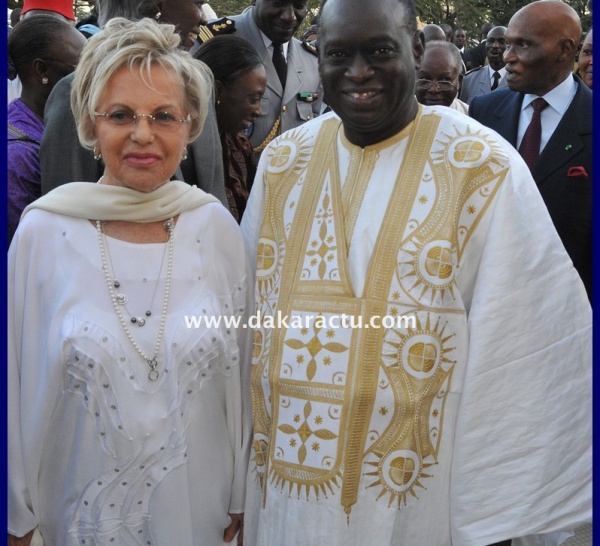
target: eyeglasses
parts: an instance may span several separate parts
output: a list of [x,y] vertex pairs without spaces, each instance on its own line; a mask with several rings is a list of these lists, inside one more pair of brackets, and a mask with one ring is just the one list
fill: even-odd
[[435,83],[440,91],[448,91],[452,89],[455,84],[455,82],[451,80],[437,80],[421,79],[417,79],[415,83],[416,88],[423,90],[429,90]]
[[93,113],[98,118],[102,118],[112,125],[118,127],[126,127],[135,124],[141,118],[147,118],[152,127],[162,131],[171,132],[175,132],[183,125],[191,122],[191,115],[189,114],[183,119],[179,118],[175,115],[169,112],[158,112],[154,114],[136,114],[130,111],[124,110],[118,110],[110,113]]

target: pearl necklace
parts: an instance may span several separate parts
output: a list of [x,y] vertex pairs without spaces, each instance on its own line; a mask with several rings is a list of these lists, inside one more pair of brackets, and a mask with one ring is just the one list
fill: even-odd
[[[125,311],[129,314],[131,323],[135,324],[139,327],[143,327],[147,320],[141,316],[135,317],[129,310],[127,306],[128,298],[124,293],[118,292],[116,295],[116,300],[118,304],[124,307]],[[162,271],[165,257],[168,245],[165,245],[162,256],[152,297],[150,304],[145,312],[145,316],[149,319],[152,315],[152,311]],[[107,243],[106,245],[106,251],[108,266],[112,274],[112,285],[115,289],[119,290],[121,285],[116,277]],[[145,277],[142,282],[146,282]]]
[[148,379],[155,382],[159,377],[157,357],[164,333],[169,300],[172,275],[173,255],[173,244],[174,222],[172,218],[164,222],[164,229],[169,232],[167,269],[163,304],[158,335],[154,350],[154,355],[150,358],[141,350],[128,327],[124,317],[121,311],[118,296],[113,289],[114,285],[111,281],[107,262],[108,248],[105,241],[105,235],[102,226],[102,221],[96,220],[96,229],[99,243],[102,266],[110,297],[120,323],[127,337],[136,351],[148,364],[150,368]]

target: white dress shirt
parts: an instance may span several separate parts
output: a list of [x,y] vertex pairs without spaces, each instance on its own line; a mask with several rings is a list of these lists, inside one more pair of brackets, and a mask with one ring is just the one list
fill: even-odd
[[491,66],[487,65],[488,68],[490,81],[491,85],[495,84],[494,83],[494,73],[497,72],[501,75],[500,76],[499,82],[500,81],[506,76],[506,71],[505,67],[502,67],[502,68],[498,70],[494,70]]
[[[542,97],[548,102],[548,106],[541,113],[541,120],[542,130],[540,148],[541,153],[551,137],[571,103],[577,91],[577,84],[570,73],[564,81]],[[533,114],[533,108],[531,104],[538,96],[533,94],[525,94],[522,104],[517,137],[517,150],[531,121]]]
[[[266,36],[263,32],[259,30],[264,43],[268,50],[271,57],[272,59],[273,51],[273,43],[271,39]],[[290,41],[282,43],[283,54],[286,61],[287,61],[289,42]]]

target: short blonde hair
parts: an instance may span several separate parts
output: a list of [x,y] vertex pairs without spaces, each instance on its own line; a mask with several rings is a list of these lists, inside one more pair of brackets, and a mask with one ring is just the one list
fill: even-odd
[[150,70],[152,66],[159,65],[175,75],[183,89],[185,114],[191,114],[190,142],[196,139],[202,131],[213,89],[213,76],[209,69],[202,63],[192,58],[187,51],[179,50],[180,38],[173,25],[160,24],[148,18],[133,22],[123,18],[114,18],[107,23],[103,30],[90,38],[84,48],[74,76],[71,93],[71,106],[76,122],[79,139],[83,147],[90,149],[97,145],[97,138],[93,135],[96,119],[94,114],[103,92],[110,78],[123,66],[138,67],[143,81],[152,89]]

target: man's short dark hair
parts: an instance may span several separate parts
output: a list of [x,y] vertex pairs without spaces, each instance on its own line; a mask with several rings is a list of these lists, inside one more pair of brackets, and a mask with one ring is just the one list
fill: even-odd
[[[417,28],[417,19],[415,7],[414,0],[398,0],[398,3],[404,7],[404,25],[410,33],[416,33],[418,29]],[[319,26],[320,24],[320,15],[324,7],[328,0],[322,0],[319,9]],[[365,3],[365,9],[371,9],[371,3]]]

